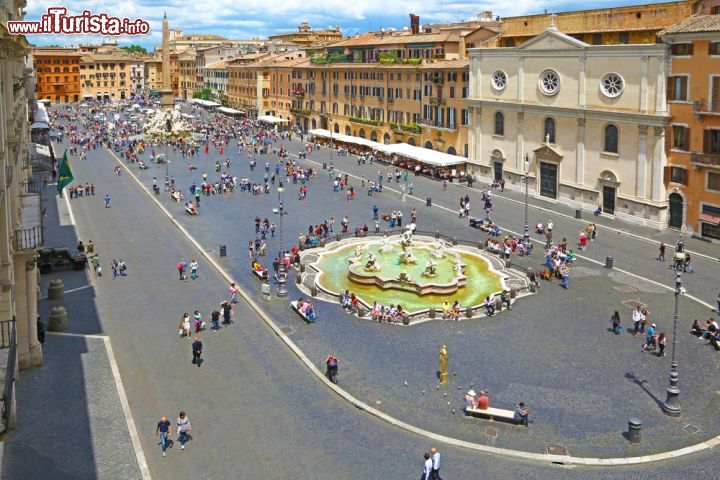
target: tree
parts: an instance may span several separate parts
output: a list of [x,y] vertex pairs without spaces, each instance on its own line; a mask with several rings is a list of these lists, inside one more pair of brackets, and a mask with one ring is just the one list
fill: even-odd
[[146,54],[147,50],[143,47],[138,45],[133,44],[133,45],[123,47],[119,47],[129,53],[139,53]]
[[204,88],[203,90],[197,91],[193,93],[193,98],[198,98],[204,100],[210,100],[211,92],[212,91],[208,88]]

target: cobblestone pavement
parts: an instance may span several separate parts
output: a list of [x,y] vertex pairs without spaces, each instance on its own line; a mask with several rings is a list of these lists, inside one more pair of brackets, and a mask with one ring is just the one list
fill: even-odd
[[[275,299],[268,309],[278,323],[291,329],[291,336],[319,366],[329,351],[341,356],[343,386],[360,398],[401,419],[436,432],[494,446],[540,452],[557,443],[577,456],[612,456],[641,455],[678,448],[715,436],[720,427],[708,414],[718,403],[716,368],[694,369],[698,365],[720,363],[709,347],[695,348],[699,342],[685,332],[692,318],[705,318],[706,308],[684,299],[678,359],[682,369],[694,371],[682,377],[683,390],[693,394],[683,397],[684,416],[681,422],[668,419],[657,406],[665,398],[670,359],[639,353],[642,341],[626,334],[617,338],[608,332],[610,315],[615,308],[621,311],[626,328],[630,324],[631,307],[624,302],[638,301],[649,306],[653,321],[670,334],[674,296],[657,284],[581,261],[572,271],[571,290],[565,291],[550,283],[537,295],[521,299],[514,310],[496,317],[459,323],[434,322],[409,329],[377,324],[345,315],[337,305],[318,302],[320,321],[310,328]],[[162,194],[161,200],[209,251],[216,252],[220,243],[228,245],[228,257],[220,260],[245,287],[259,296],[259,283],[248,271],[246,241],[254,237],[253,219],[257,215],[279,221],[271,212],[278,204],[275,194],[255,196],[237,193],[203,199],[199,217],[183,216],[182,207]],[[286,189],[285,248],[296,241],[297,234],[327,217],[349,215],[352,226],[369,221],[373,203],[384,212],[401,206],[407,216],[414,203],[388,191],[374,198],[360,194],[348,203],[343,193],[334,193],[323,171],[309,186],[308,198],[299,202],[292,184]],[[486,437],[484,420],[466,419],[460,413],[463,393],[472,386],[490,389],[493,405],[510,409],[521,399],[532,405],[537,420],[530,431],[506,425],[499,426],[497,437]],[[463,225],[464,221],[437,209],[422,207],[419,212],[418,229],[456,232],[459,238],[485,238]],[[213,175],[214,157],[192,160],[199,170],[188,172],[184,167],[188,161],[178,158],[171,165],[179,186],[185,189],[205,171]],[[437,353],[441,344],[447,344],[451,353],[452,382],[436,390]],[[623,436],[629,416],[641,417],[648,439],[641,448],[630,448]],[[265,161],[275,165],[273,157],[258,155],[258,167],[251,173],[246,160],[238,159],[231,167],[232,173],[262,182]],[[525,261],[515,259],[524,266],[539,267],[539,255]],[[147,185],[158,171],[139,172]],[[279,239],[269,239],[269,252],[279,249]],[[222,218],[232,218],[234,228],[228,229]],[[290,284],[291,297],[303,295]]]
[[[95,293],[101,331],[111,336],[143,445],[154,478],[237,478],[238,467],[248,476],[287,478],[404,478],[418,473],[420,453],[430,445],[425,440],[397,430],[350,407],[321,386],[255,316],[243,308],[232,326],[217,333],[205,333],[206,363],[201,370],[190,366],[187,341],[177,339],[177,322],[182,311],[213,306],[227,291],[220,278],[203,265],[200,280],[186,284],[177,281],[174,267],[180,255],[189,257],[198,255],[127,177],[112,176],[113,162],[103,150],[92,152],[86,162],[72,161],[78,180],[95,182],[100,197],[71,201],[82,239],[93,238],[106,266],[111,256],[124,256],[129,264],[129,277],[115,280],[105,277],[98,281]],[[457,325],[436,323],[409,329],[394,328],[342,317],[332,305],[322,305],[323,328],[307,327],[289,314],[283,301],[272,301],[266,308],[280,324],[291,327],[294,337],[318,363],[329,348],[343,339],[329,337],[346,323],[355,323],[347,341],[348,357],[341,353],[343,386],[350,389],[355,375],[362,388],[361,370],[367,378],[389,377],[392,392],[398,389],[395,379],[408,363],[423,377],[435,364],[434,340],[411,351],[412,342],[422,337],[465,336],[456,333]],[[624,478],[715,478],[711,456],[706,454],[640,468],[598,469],[573,469],[536,465],[441,446],[445,456],[444,478],[467,478],[480,475],[490,478]],[[221,242],[229,245],[229,257],[223,260],[245,287],[257,289],[243,268],[246,243],[251,227],[247,220],[257,209],[269,216],[272,206],[266,197],[234,199],[223,197],[209,200],[198,218],[182,218],[202,243],[214,247]],[[172,451],[167,459],[161,459],[152,431],[159,415],[174,415],[181,407],[189,411],[196,437],[185,452]],[[506,318],[499,318],[490,335],[507,342],[488,348],[487,356],[502,355],[513,335],[528,322],[508,317],[508,335],[498,335]],[[390,355],[397,344],[396,359],[405,363],[383,363],[370,358],[383,349]],[[564,324],[559,346],[576,342],[573,327]],[[320,216],[329,204],[318,197],[317,202],[304,204]],[[533,366],[534,358],[521,358],[523,362],[507,366],[512,372]],[[551,365],[542,375],[561,367],[568,370],[575,357],[569,355],[557,366]],[[211,202],[226,204],[229,210],[213,219]],[[453,218],[436,215],[431,222],[456,228]],[[113,208],[102,209],[102,193],[111,194]],[[542,398],[552,387],[539,385],[532,394]],[[486,334],[479,320],[473,332],[481,339]],[[514,382],[521,386],[533,371],[518,375]],[[650,286],[639,292],[655,302]],[[370,384],[378,392],[385,392],[386,383]],[[594,285],[588,284],[582,292],[592,298]],[[328,338],[314,334],[313,330],[328,330]],[[631,399],[643,407],[646,401],[635,395]],[[566,296],[552,297],[562,307]],[[314,341],[322,351],[307,351]],[[517,395],[507,383],[508,397]],[[162,176],[161,169],[146,173]],[[363,359],[353,356],[366,349]],[[472,330],[470,321],[459,325]],[[457,419],[469,424],[478,420]],[[632,339],[617,339],[629,345]],[[429,358],[421,360],[425,348]],[[221,230],[213,239],[214,227]],[[316,198],[313,186],[309,198]],[[590,280],[601,276],[588,274]],[[359,368],[367,361],[367,370]]]

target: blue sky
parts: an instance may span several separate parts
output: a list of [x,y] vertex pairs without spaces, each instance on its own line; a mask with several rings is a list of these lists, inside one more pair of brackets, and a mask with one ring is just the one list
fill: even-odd
[[[551,0],[517,0],[510,2],[495,0],[472,2],[465,0],[424,1],[406,0],[324,0],[320,1],[294,0],[217,0],[209,1],[165,0],[96,0],[59,2],[55,0],[28,0],[26,20],[37,20],[51,6],[65,6],[72,13],[78,14],[84,9],[123,18],[141,18],[151,23],[151,33],[147,36],[118,39],[121,44],[135,43],[149,48],[160,42],[163,11],[167,11],[171,28],[180,28],[186,33],[211,33],[233,38],[264,37],[273,33],[295,30],[300,22],[307,21],[316,29],[339,25],[345,35],[383,28],[401,28],[409,24],[409,13],[419,14],[421,24],[465,19],[487,10],[495,15],[506,16],[541,13],[546,9],[551,12],[610,7],[658,2],[638,0],[592,0],[587,2]],[[99,43],[103,38],[79,35],[67,36],[32,36],[27,39],[35,45],[76,45],[80,43]]]

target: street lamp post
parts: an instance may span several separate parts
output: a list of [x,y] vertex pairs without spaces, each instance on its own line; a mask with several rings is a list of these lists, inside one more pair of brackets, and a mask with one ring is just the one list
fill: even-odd
[[524,217],[524,227],[523,244],[525,248],[525,251],[528,251],[530,245],[530,241],[528,213],[529,191],[529,157],[527,153],[525,155],[525,170],[524,174],[525,186],[525,194]]
[[165,179],[165,191],[168,192],[170,191],[169,166],[168,150],[168,146],[170,135],[172,131],[172,124],[169,118],[166,123],[166,135],[164,136],[165,150],[165,174],[166,172]]
[[281,258],[279,258],[280,263],[279,268],[277,289],[276,293],[277,297],[286,297],[288,293],[286,285],[286,277],[287,273],[284,266],[283,249],[284,245],[283,241],[284,237],[283,221],[284,213],[284,207],[283,198],[284,188],[281,180],[278,186],[279,213],[280,217],[279,224],[279,234],[280,252]]
[[678,374],[676,357],[677,337],[677,326],[679,319],[679,306],[680,296],[683,292],[682,281],[682,275],[684,268],[684,247],[682,239],[678,241],[675,256],[675,271],[676,275],[675,286],[675,297],[673,327],[672,354],[671,360],[670,383],[666,390],[667,394],[666,399],[661,408],[665,414],[674,417],[680,417],[682,410],[679,401]]

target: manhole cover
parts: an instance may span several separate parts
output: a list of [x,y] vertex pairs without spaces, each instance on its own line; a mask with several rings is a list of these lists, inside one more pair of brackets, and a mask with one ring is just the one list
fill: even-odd
[[560,455],[564,456],[567,455],[567,451],[565,447],[561,446],[548,446],[547,449],[547,453],[551,455]]
[[637,300],[629,300],[622,302],[622,303],[632,308],[636,308],[639,306],[645,306],[643,303]]
[[492,427],[487,427],[485,430],[485,436],[490,437],[497,437],[498,433],[498,431],[496,428]]
[[292,328],[288,326],[286,326],[281,328],[281,331],[286,334],[292,334],[293,332]]
[[700,428],[691,424],[689,424],[684,427],[683,428],[684,431],[692,435],[697,434],[700,430]]
[[634,293],[638,291],[638,289],[629,285],[619,285],[613,287],[615,290],[624,293]]

